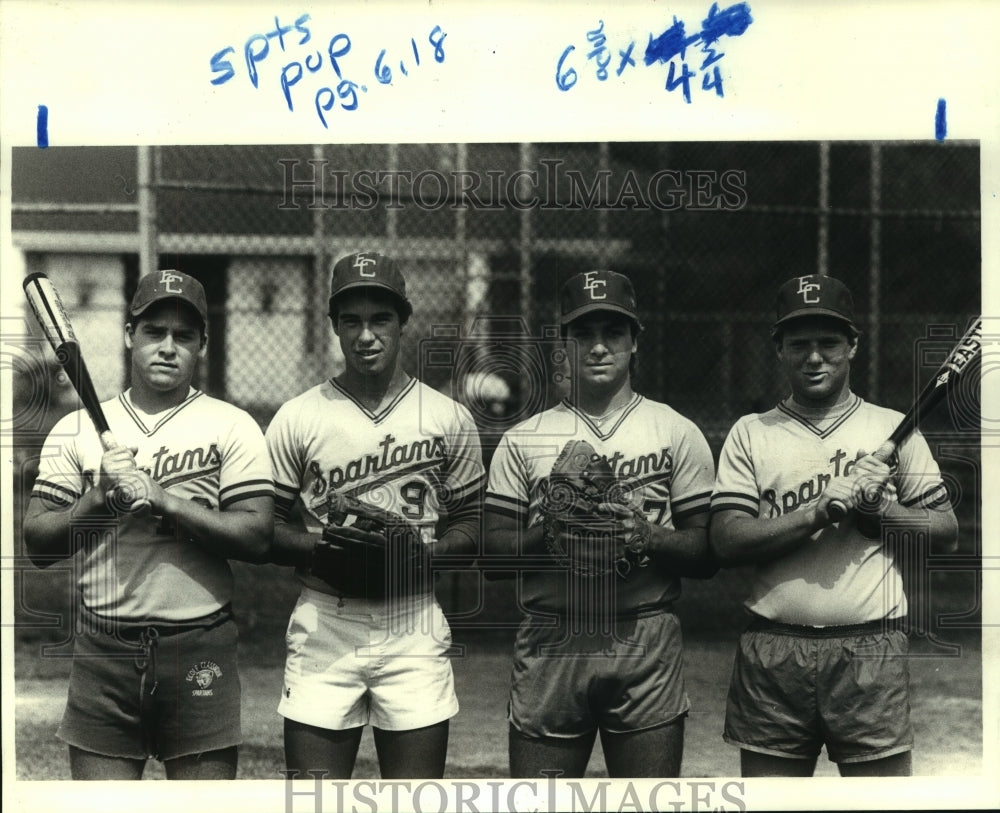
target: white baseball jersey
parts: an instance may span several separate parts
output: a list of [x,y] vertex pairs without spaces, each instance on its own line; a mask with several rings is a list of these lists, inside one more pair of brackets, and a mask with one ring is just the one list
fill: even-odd
[[[70,529],[91,539],[77,558],[81,562],[79,580],[84,606],[97,613],[124,621],[186,621],[217,611],[231,600],[233,577],[228,561],[187,538],[181,537],[171,521],[147,513],[143,515],[121,515],[108,532],[104,519],[83,519]],[[136,464],[172,496],[200,503],[215,512],[250,498],[274,494],[263,434],[250,414],[192,388],[183,403],[151,416],[134,407],[127,391],[101,405],[118,444],[137,449]],[[82,411],[65,416],[50,432],[42,454],[33,494],[53,507],[73,505],[97,481],[103,450],[91,420]]]
[[[754,517],[771,518],[804,508],[819,497],[832,478],[851,475],[857,450],[875,450],[891,433],[903,416],[896,411],[870,404],[852,393],[846,403],[830,409],[806,409],[787,400],[766,413],[743,416],[732,428],[722,449],[712,504],[712,511],[737,510]],[[847,520],[816,532],[811,539],[787,555],[757,565],[751,593],[745,605],[755,613],[778,622],[814,626],[843,625],[904,616],[907,610],[901,575],[890,551],[878,540],[868,539],[858,532],[853,521]],[[898,466],[893,477],[901,506],[942,507],[949,500],[937,466],[924,438],[915,432],[898,448]]]
[[[530,528],[542,522],[541,502],[548,476],[558,455],[568,440],[587,440],[599,455],[605,456],[632,505],[642,510],[650,522],[673,530],[680,519],[708,511],[713,480],[713,461],[709,445],[696,425],[670,407],[636,394],[612,424],[600,428],[583,412],[566,401],[511,428],[503,437],[492,460],[486,499],[487,509],[514,519],[520,528]],[[617,613],[638,612],[667,604],[681,595],[680,579],[659,569],[646,559],[622,578],[614,577],[614,608]],[[570,602],[570,580],[566,570],[525,570],[522,574],[522,601],[527,609],[554,612],[576,611]]]
[[[330,496],[339,493],[401,515],[420,528],[426,544],[439,536],[439,524],[477,499],[485,478],[477,430],[468,409],[413,378],[388,405],[374,414],[331,378],[283,404],[265,432],[275,480],[277,519],[286,520],[297,497],[301,499],[307,531],[320,532],[326,524]],[[332,588],[300,567],[296,573],[306,586],[330,594]]]

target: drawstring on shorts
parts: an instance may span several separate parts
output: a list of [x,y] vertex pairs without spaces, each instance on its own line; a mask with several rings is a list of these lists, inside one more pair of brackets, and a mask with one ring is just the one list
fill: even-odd
[[[153,713],[153,706],[151,701],[158,687],[157,658],[157,650],[159,635],[157,628],[150,626],[141,633],[139,643],[140,651],[136,656],[134,662],[140,674],[139,691],[139,704],[143,735],[144,747],[148,755],[152,757],[156,756],[156,746],[154,734],[155,728],[151,720]],[[152,683],[147,695],[146,686]]]

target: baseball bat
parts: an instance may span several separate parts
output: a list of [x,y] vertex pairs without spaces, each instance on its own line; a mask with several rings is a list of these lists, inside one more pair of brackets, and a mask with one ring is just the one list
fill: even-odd
[[[882,462],[887,462],[899,446],[919,425],[922,420],[935,408],[956,385],[969,365],[981,352],[982,316],[976,318],[966,332],[952,349],[931,380],[926,383],[912,403],[902,419],[886,441],[874,452],[874,456]],[[848,511],[847,506],[839,500],[833,500],[828,507],[828,514],[835,521],[842,519]]]
[[[106,452],[119,446],[112,433],[102,408],[69,317],[56,288],[44,273],[35,272],[23,280],[23,289],[36,319],[53,350],[60,366],[72,383],[99,436],[102,447]],[[130,511],[137,511],[149,506],[148,500],[142,499],[128,500],[128,494],[123,494],[124,501],[128,503]]]

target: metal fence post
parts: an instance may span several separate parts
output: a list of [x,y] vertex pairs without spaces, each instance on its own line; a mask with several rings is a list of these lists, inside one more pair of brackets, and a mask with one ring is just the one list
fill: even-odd
[[881,233],[882,229],[881,194],[882,157],[881,148],[878,143],[872,143],[870,150],[870,217],[869,294],[869,331],[868,342],[869,348],[868,401],[878,402],[880,377],[879,373],[881,309],[880,304],[881,260]]
[[137,153],[138,207],[139,250],[139,263],[140,277],[157,270],[158,262],[158,240],[156,218],[156,196],[154,184],[159,179],[154,176],[154,150],[158,152],[158,148],[146,146],[138,146]]

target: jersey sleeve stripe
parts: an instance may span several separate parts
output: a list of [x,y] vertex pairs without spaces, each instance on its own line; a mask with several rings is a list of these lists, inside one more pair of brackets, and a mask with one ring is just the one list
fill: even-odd
[[290,501],[294,501],[295,497],[299,495],[298,487],[293,485],[286,485],[275,480],[274,485],[276,499],[287,499]]
[[50,481],[36,480],[32,491],[32,495],[60,505],[65,505],[68,503],[78,500],[82,495],[70,489]]
[[268,479],[259,478],[229,485],[219,491],[220,502],[231,499],[230,494],[250,488],[259,491],[263,491],[270,493],[273,491],[274,485],[272,481]]
[[900,501],[900,504],[905,507],[921,506],[928,508],[938,508],[947,504],[950,500],[947,490],[943,482],[940,482],[933,485],[924,492],[906,501]]
[[674,509],[672,512],[672,516],[674,520],[679,520],[684,519],[704,513],[708,512],[711,508],[707,499],[704,503],[681,510]]
[[476,494],[481,491],[486,478],[480,475],[473,480],[467,483],[461,484],[451,492],[452,501],[456,501],[460,502],[468,499],[471,495]]
[[506,496],[493,493],[487,493],[485,501],[485,506],[488,511],[494,512],[515,519],[522,520],[526,516],[528,512],[526,504],[518,500]]
[[260,497],[272,498],[273,493],[269,488],[259,489],[260,490],[242,492],[220,501],[220,510],[225,510],[238,503],[247,500]]
[[717,492],[712,496],[711,509],[714,512],[725,510],[739,510],[750,514],[756,517],[759,511],[759,500],[756,495],[752,496],[736,492]]
[[486,492],[486,502],[509,507],[518,510],[526,511],[528,507],[528,503],[508,495],[490,491]]
[[706,509],[711,499],[711,491],[704,491],[691,496],[675,500],[671,498],[671,504],[676,514],[679,511],[689,511],[703,503]]
[[730,502],[713,502],[711,509],[712,513],[718,513],[724,511],[739,511],[747,514],[754,518],[758,518],[759,512],[757,505],[752,508],[742,503]]

